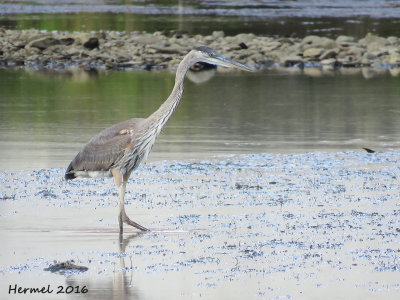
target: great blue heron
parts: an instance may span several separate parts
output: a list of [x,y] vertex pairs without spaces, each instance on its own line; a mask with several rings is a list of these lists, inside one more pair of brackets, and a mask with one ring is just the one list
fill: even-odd
[[146,159],[157,137],[175,110],[182,97],[184,88],[184,78],[189,68],[197,62],[203,62],[219,66],[236,68],[247,71],[253,71],[246,66],[231,60],[221,55],[214,50],[205,46],[201,46],[189,52],[183,59],[179,65],[176,73],[175,84],[171,94],[163,104],[152,114],[146,118],[134,118],[117,124],[105,129],[91,139],[76,156],[69,165],[64,176],[68,180],[80,177],[114,177],[115,183],[119,192],[119,225],[120,233],[123,233],[123,222],[143,231],[148,231],[148,229],[131,220],[126,214],[124,206],[124,198],[127,182],[131,172],[138,168],[141,162]]

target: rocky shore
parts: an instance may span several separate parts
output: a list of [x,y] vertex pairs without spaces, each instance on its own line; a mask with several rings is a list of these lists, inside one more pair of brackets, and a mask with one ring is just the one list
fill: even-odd
[[135,32],[130,33],[120,32],[45,32],[33,29],[29,30],[6,30],[0,27],[0,66],[7,67],[47,69],[61,70],[72,66],[87,69],[145,69],[174,68],[178,65],[183,55],[196,46],[201,45],[207,45],[225,55],[259,70],[273,66],[304,68],[321,68],[325,69],[370,67],[391,69],[400,67],[400,38],[392,36],[385,38],[369,33],[364,38],[357,40],[350,36],[339,36],[335,39],[311,35],[303,38],[257,36],[253,34],[239,34],[235,36],[227,36],[221,31],[214,31],[210,36],[190,35],[180,32],[157,32],[153,33]]

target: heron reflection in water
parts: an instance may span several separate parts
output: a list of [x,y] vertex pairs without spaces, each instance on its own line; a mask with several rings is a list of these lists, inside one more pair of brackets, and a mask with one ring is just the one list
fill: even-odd
[[[139,237],[146,232],[137,232],[127,236],[119,235],[118,242],[118,251],[113,252],[112,258],[113,257],[119,261],[114,264],[114,269],[110,277],[108,272],[102,272],[102,275],[98,276],[93,276],[93,274],[82,275],[84,273],[72,274],[66,278],[66,286],[85,287],[89,292],[85,294],[82,294],[86,300],[96,299],[94,300],[107,299],[119,300],[126,299],[132,300],[135,299],[144,299],[137,287],[138,282],[136,282],[134,277],[135,269],[133,265],[136,261],[131,259],[134,258],[135,254],[126,250],[130,243],[139,238]],[[92,267],[89,268],[93,271]]]
[[105,129],[91,139],[76,156],[69,165],[64,176],[68,180],[80,177],[114,177],[115,183],[119,192],[119,230],[121,235],[123,232],[123,225],[124,223],[134,227],[142,231],[148,231],[148,229],[131,220],[126,214],[124,204],[124,199],[127,182],[132,172],[139,167],[140,163],[147,158],[157,137],[175,110],[182,97],[184,89],[184,79],[186,74],[190,67],[196,63],[201,62],[224,67],[231,67],[246,71],[252,71],[250,68],[227,58],[218,53],[214,50],[205,46],[201,46],[189,52],[183,59],[179,65],[176,73],[175,84],[171,94],[159,108],[147,118],[134,118],[117,124]]

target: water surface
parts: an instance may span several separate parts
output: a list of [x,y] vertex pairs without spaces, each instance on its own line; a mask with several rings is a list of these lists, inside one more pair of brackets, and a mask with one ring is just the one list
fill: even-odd
[[[336,151],[359,150],[363,147],[369,147],[379,151],[398,150],[400,138],[400,77],[392,77],[387,70],[371,80],[371,71],[354,71],[354,76],[335,73],[324,74],[318,69],[306,69],[295,75],[272,70],[258,73],[228,72],[190,73],[186,82],[184,98],[157,141],[149,159],[154,160],[210,157],[221,154],[242,153],[295,153],[311,151]],[[59,73],[1,70],[0,75],[0,163],[1,169],[31,169],[57,167],[65,167],[86,142],[99,131],[118,122],[134,117],[147,117],[167,98],[173,86],[174,71],[148,71],[90,73],[79,71],[63,75]]]
[[399,18],[400,14],[400,5],[398,1],[364,1],[360,0],[346,1],[316,1],[312,0],[302,1],[209,1],[205,0],[177,1],[170,0],[164,1],[103,1],[99,2],[88,0],[60,0],[54,1],[50,4],[46,1],[35,0],[19,1],[8,0],[0,3],[0,26],[13,29],[25,29],[34,28],[44,30],[89,31],[93,30],[144,31],[150,32],[166,30],[179,30],[195,34],[209,34],[215,30],[222,30],[229,35],[247,32],[263,35],[294,36],[304,37],[305,35],[314,34],[335,37],[341,34],[353,36],[359,38],[365,36],[369,31],[384,36],[400,36]]
[[[119,239],[117,216],[117,194],[112,178],[68,181],[63,180],[64,169],[48,169],[23,172],[0,172],[0,181],[2,185],[0,205],[0,299],[11,299],[158,299],[323,299],[328,294],[345,300],[350,295],[357,299],[398,299],[400,295],[400,276],[397,256],[400,239],[399,200],[400,152],[367,153],[358,151],[293,154],[249,154],[226,156],[221,159],[155,162],[139,169],[131,177],[127,186],[126,209],[131,218],[153,231],[138,235],[133,228],[125,228],[124,237]],[[54,292],[46,297],[37,294],[21,297],[6,292],[16,284],[21,287],[39,287],[50,285]],[[87,272],[52,273],[45,270],[56,261],[74,260],[75,265],[87,267]],[[56,294],[59,287],[73,287],[74,294]],[[75,293],[77,286],[81,292],[84,286],[88,293]]]

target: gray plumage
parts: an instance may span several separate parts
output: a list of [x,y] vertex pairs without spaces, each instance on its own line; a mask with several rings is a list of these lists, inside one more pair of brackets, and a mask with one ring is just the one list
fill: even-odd
[[[114,125],[102,131],[91,139],[77,155],[69,165],[65,175],[66,179],[72,179],[78,177],[77,172],[93,171],[108,171],[119,163],[127,152],[131,151],[133,147],[132,133],[140,126],[144,119],[140,118],[134,118]],[[80,177],[90,177],[89,175],[85,176],[81,175]],[[111,178],[111,173],[108,174]]]
[[177,107],[182,97],[184,88],[184,78],[189,68],[197,62],[202,62],[227,67],[234,67],[242,70],[251,71],[249,68],[231,60],[219,54],[214,50],[208,47],[202,46],[189,52],[184,58],[179,65],[176,73],[175,84],[171,94],[163,104],[152,114],[147,118],[134,118],[117,124],[105,129],[92,138],[83,148],[70,163],[64,176],[68,180],[80,177],[114,177],[117,186],[119,190],[120,200],[120,209],[119,216],[120,234],[123,230],[123,223],[126,223],[139,229],[145,231],[147,229],[129,219],[125,212],[124,205],[124,196],[126,183],[132,171],[138,168],[141,162],[146,159],[152,148],[157,137]]

